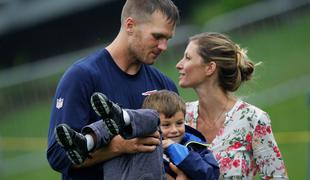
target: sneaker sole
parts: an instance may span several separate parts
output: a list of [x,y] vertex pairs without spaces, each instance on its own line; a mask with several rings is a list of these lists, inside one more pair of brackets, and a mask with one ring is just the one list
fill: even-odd
[[109,112],[110,114],[110,109],[107,103],[107,97],[101,93],[95,92],[97,93],[94,93],[91,97],[91,104],[94,110],[97,114],[99,116],[104,119],[104,118],[108,117]]
[[104,94],[97,92],[95,92],[91,97],[91,103],[93,108],[97,115],[101,117],[105,123],[111,135],[116,135],[120,132],[119,131],[118,127],[114,120],[108,118],[111,111],[110,107],[111,106],[107,104],[108,100],[108,99]]
[[[69,150],[67,151],[66,152],[68,158],[69,158],[71,162],[77,165],[79,165],[83,163],[84,162],[82,158],[80,157],[79,153],[75,150]],[[73,157],[77,158],[75,159],[71,158]]]
[[70,148],[73,144],[73,142],[70,135],[68,130],[67,129],[64,125],[60,125],[62,126],[58,126],[55,130],[56,139],[59,144],[64,148],[66,149]]
[[55,129],[55,134],[56,140],[61,147],[66,151],[67,156],[73,164],[79,165],[83,163],[84,161],[79,153],[79,152],[74,149],[72,149],[73,145],[73,141],[70,135],[67,125],[60,125],[56,128]]
[[113,135],[115,135],[119,134],[119,129],[117,125],[114,120],[110,119],[111,118],[107,118],[105,119],[104,120],[104,121],[108,129],[110,134]]

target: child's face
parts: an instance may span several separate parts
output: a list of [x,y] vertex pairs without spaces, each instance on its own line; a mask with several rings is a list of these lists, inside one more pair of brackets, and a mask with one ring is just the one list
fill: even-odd
[[184,113],[182,111],[178,111],[175,115],[170,118],[166,118],[164,114],[160,113],[160,125],[163,135],[163,139],[170,139],[177,143],[180,143],[184,135],[185,131],[184,117]]

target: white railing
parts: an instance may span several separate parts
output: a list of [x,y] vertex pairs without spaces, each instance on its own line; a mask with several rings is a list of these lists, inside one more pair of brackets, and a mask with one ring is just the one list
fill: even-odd
[[65,14],[73,13],[78,11],[96,6],[100,4],[106,3],[113,0],[33,0],[29,1],[21,0],[0,0],[0,34],[8,32],[13,29],[15,30],[28,25],[46,21],[47,19],[56,18]]
[[216,17],[206,23],[205,27],[202,29],[205,31],[210,31],[225,32],[233,30],[249,24],[263,20],[278,15],[283,14],[287,12],[310,4],[310,0],[264,0],[241,8],[234,11],[229,12]]
[[[281,14],[306,5],[310,4],[310,0],[265,0],[239,9],[214,18],[206,23],[205,27],[201,29],[191,25],[185,25],[178,27],[176,35],[170,42],[170,46],[174,46],[185,43],[190,35],[206,30],[209,31],[229,31],[242,26],[271,17],[277,14]],[[97,49],[104,47],[104,45],[85,49],[70,53],[48,58],[40,61],[23,65],[0,71],[0,89],[6,87],[50,76],[62,72],[71,64],[78,59]]]

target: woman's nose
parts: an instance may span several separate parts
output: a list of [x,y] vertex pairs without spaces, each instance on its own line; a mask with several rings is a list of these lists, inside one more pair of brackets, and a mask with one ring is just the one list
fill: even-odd
[[182,60],[182,58],[176,65],[176,69],[181,69],[183,67]]

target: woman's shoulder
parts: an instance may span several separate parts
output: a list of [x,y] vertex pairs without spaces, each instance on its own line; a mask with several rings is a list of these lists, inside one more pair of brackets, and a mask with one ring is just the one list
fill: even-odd
[[194,101],[190,102],[186,102],[186,111],[185,120],[186,124],[192,127],[196,128],[196,124],[198,115],[198,101]]
[[242,100],[238,100],[236,103],[235,108],[234,106],[236,114],[241,114],[243,116],[249,115],[247,116],[252,117],[251,119],[255,118],[253,119],[259,120],[263,118],[264,119],[269,119],[268,116],[267,112],[266,112],[260,108],[255,105],[249,103]]
[[198,101],[193,101],[189,102],[186,102],[186,114],[193,114],[198,113],[198,103],[199,105]]
[[263,110],[255,105],[252,104],[241,99],[238,99],[233,108],[236,111],[249,111],[264,112]]

